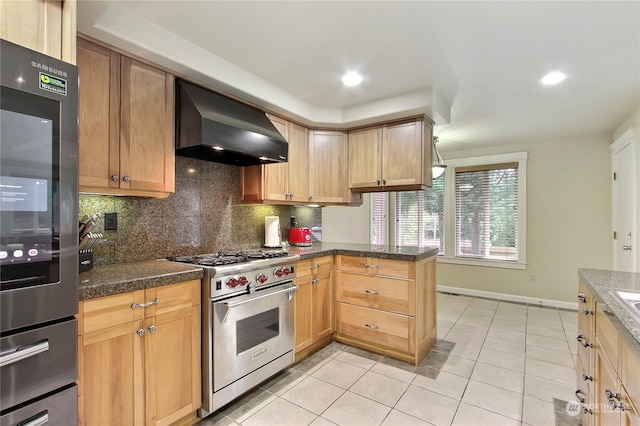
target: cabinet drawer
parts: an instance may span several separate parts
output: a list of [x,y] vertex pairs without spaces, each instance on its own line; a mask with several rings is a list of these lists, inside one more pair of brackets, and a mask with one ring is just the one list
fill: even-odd
[[347,256],[339,255],[337,258],[337,269],[342,271],[368,274],[373,275],[381,275],[394,277],[411,279],[415,278],[415,273],[411,265],[414,263],[409,261],[386,259],[369,257]]
[[145,297],[144,290],[130,292],[83,301],[83,310],[82,314],[83,322],[82,328],[84,334],[114,326],[123,324],[144,318],[144,308],[131,308],[135,304],[141,304],[145,302]]
[[401,313],[414,316],[415,314],[415,281],[411,280],[403,280],[356,274],[338,272],[336,301],[372,308]]
[[333,266],[332,256],[327,256],[318,258],[303,260],[297,263],[297,267],[296,276],[301,277],[311,275],[315,276],[327,273],[331,271]]
[[146,308],[145,317],[160,315],[170,312],[176,311],[200,304],[200,280],[193,280],[165,286],[152,288],[145,290],[145,298],[147,303],[158,300],[153,304]]
[[415,319],[408,316],[341,303],[336,303],[336,314],[337,332],[341,334],[409,353],[415,352],[412,341],[409,337],[413,335],[415,327]]
[[578,304],[578,332],[587,335],[588,332],[593,331],[594,328],[595,307],[593,295],[589,291],[584,283],[580,281],[579,283]]

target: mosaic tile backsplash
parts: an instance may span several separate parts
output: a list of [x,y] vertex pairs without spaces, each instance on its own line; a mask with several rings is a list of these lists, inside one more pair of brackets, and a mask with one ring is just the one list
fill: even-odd
[[[165,199],[153,199],[130,197],[79,195],[79,215],[99,213],[103,216],[94,230],[103,234],[106,241],[94,248],[94,265],[123,263],[162,258],[174,255],[195,254],[237,249],[258,249],[264,244],[264,217],[272,214],[279,215],[284,241],[289,231],[290,217],[295,216],[300,227],[322,226],[321,208],[265,205],[241,205],[240,167],[176,156],[176,192]],[[116,212],[118,216],[118,229],[114,231],[104,231],[104,215],[108,212]]]

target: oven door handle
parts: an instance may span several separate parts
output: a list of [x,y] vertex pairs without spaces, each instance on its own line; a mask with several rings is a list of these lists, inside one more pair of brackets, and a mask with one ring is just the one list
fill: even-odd
[[233,302],[224,302],[216,303],[216,305],[224,309],[223,318],[222,316],[221,322],[225,322],[226,319],[230,311],[234,308],[248,303],[252,303],[258,300],[267,298],[285,293],[289,293],[288,296],[288,301],[291,301],[297,292],[299,287],[294,285],[285,289],[280,290],[273,292],[249,298],[241,301]]

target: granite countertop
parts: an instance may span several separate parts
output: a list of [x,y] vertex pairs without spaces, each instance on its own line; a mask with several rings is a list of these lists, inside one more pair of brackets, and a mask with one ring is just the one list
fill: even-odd
[[581,269],[578,272],[585,282],[593,291],[594,296],[599,305],[608,316],[625,341],[636,355],[640,359],[640,319],[633,314],[614,293],[617,290],[638,293],[640,293],[640,273],[618,272],[605,270]]
[[435,255],[440,251],[437,247],[426,247],[404,246],[360,244],[342,243],[315,243],[311,246],[305,247],[289,246],[289,253],[293,255],[300,255],[302,260],[327,255],[339,255],[362,256],[398,260],[419,261]]
[[91,270],[79,274],[79,287],[78,292],[79,300],[83,300],[112,295],[121,293],[173,284],[180,282],[203,278],[203,269],[194,265],[182,264],[165,260],[151,260],[147,261],[107,265],[95,267]]
[[[193,279],[201,279],[204,275],[203,269],[199,266],[173,262],[162,259],[137,262],[116,264],[95,267],[91,270],[79,274],[79,300],[84,300],[172,284]],[[425,248],[336,243],[316,243],[309,247],[300,247],[290,246],[289,255],[299,255],[302,260],[328,255],[343,254],[341,255],[365,256],[398,260],[418,261],[437,254],[439,248],[429,247]]]

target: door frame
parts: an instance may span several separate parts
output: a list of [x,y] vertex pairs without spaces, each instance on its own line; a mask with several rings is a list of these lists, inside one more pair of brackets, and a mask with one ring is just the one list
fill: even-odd
[[[638,163],[639,163],[636,150],[635,135],[635,128],[629,128],[610,145],[612,172],[612,238],[617,226],[616,219],[616,213],[617,209],[615,181],[613,177],[616,155],[628,147],[630,149],[631,163],[631,168],[630,183],[631,193],[627,195],[629,198],[632,211],[631,214],[631,236],[632,256],[631,263],[632,271],[637,272],[640,265],[638,259],[640,256],[636,254],[640,248],[638,245],[638,232],[636,219],[638,212]],[[613,264],[614,270],[618,270],[618,262],[616,254],[616,244],[614,240],[612,247]]]

